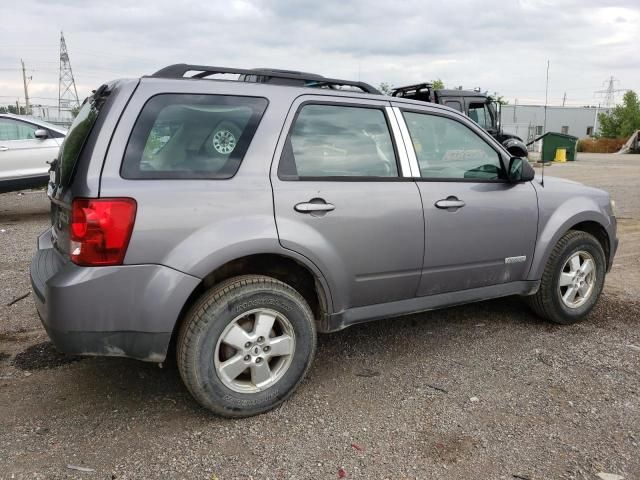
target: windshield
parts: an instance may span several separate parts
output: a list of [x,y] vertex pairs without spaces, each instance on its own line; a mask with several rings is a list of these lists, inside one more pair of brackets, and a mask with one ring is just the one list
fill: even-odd
[[72,123],[62,144],[58,160],[59,176],[59,184],[64,186],[68,185],[71,180],[76,162],[88,136],[97,118],[103,100],[90,97],[85,102]]

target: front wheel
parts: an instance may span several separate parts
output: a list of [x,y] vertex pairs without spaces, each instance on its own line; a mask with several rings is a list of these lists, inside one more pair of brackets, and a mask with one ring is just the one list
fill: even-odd
[[603,288],[606,268],[605,254],[598,240],[591,234],[580,231],[570,231],[559,240],[551,254],[544,271],[539,289],[537,293],[527,298],[529,305],[540,316],[556,323],[565,324],[571,324],[581,320],[591,311],[598,299]]
[[287,284],[266,276],[252,275],[233,278],[215,287],[205,294],[189,312],[181,328],[178,340],[177,363],[183,381],[196,400],[202,405],[217,414],[228,417],[243,417],[259,414],[274,408],[288,398],[303,379],[313,359],[316,343],[315,321],[310,308],[302,296]]

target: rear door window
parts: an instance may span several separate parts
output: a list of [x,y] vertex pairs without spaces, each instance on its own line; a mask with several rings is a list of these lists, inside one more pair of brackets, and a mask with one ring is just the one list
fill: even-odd
[[333,178],[352,177],[398,177],[398,169],[394,147],[384,111],[378,108],[372,108],[335,105],[308,104],[303,106],[298,114],[284,149],[278,172],[280,179],[299,179],[319,177]]
[[267,100],[262,98],[214,95],[162,94],[150,99],[145,105],[135,125],[126,150],[121,171],[122,177],[130,179],[149,179],[200,178],[223,179],[235,175],[249,146],[267,105]]

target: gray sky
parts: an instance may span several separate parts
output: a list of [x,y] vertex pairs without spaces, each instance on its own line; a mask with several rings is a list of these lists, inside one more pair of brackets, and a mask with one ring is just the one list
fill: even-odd
[[566,91],[568,105],[598,104],[594,90],[603,89],[603,82],[612,75],[621,81],[615,87],[640,90],[640,0],[572,0],[554,1],[536,0],[432,1],[328,0],[311,2],[299,0],[254,1],[182,1],[177,0],[89,2],[85,0],[5,0],[0,8],[2,21],[0,33],[0,104],[12,103],[24,97],[19,61],[22,57],[32,78],[29,88],[34,103],[57,104],[60,30],[64,31],[80,98],[107,80],[149,74],[170,63],[190,63],[244,67],[270,67],[303,70],[334,77],[364,80],[376,86],[382,81],[397,85],[440,78],[449,86],[479,87],[523,103],[544,103],[546,59],[551,60],[549,104],[560,104]]

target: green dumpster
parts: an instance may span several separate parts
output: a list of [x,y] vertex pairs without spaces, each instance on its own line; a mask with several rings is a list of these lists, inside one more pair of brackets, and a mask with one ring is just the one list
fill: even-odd
[[539,138],[543,140],[541,160],[544,162],[550,162],[556,160],[560,160],[566,157],[566,161],[575,161],[578,138],[570,135],[552,132],[548,132]]

